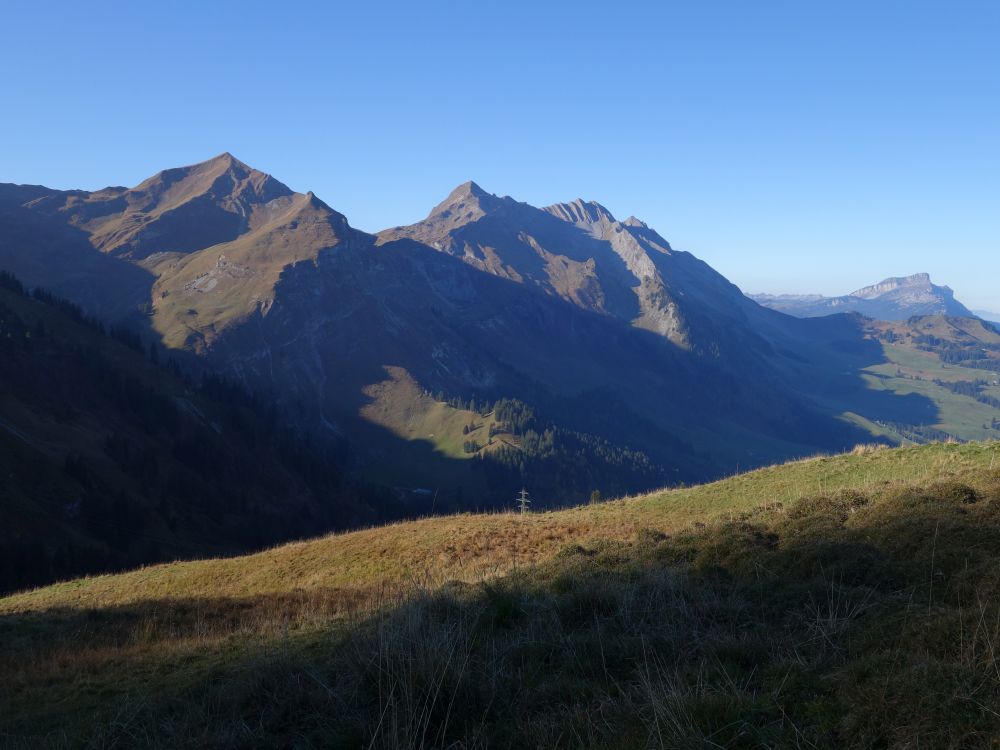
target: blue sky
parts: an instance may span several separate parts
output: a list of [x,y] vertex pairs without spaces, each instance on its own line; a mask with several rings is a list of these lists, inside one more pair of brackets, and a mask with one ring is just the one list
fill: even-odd
[[1000,2],[698,0],[642,3],[245,2],[99,3],[5,1],[0,8],[0,181],[90,189],[112,184],[133,185],[162,168],[193,163],[227,150],[299,190],[312,190],[361,229],[374,230],[419,219],[457,184],[473,178],[486,189],[540,205],[579,197],[598,200],[622,218],[635,213],[674,244],[705,259],[747,291],[843,293],[889,276],[928,271],[972,307],[1000,308]]

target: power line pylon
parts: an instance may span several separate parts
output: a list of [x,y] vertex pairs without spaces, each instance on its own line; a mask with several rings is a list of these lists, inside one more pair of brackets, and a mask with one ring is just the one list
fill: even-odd
[[522,488],[516,500],[517,505],[521,514],[527,513],[530,509],[531,501],[525,488]]

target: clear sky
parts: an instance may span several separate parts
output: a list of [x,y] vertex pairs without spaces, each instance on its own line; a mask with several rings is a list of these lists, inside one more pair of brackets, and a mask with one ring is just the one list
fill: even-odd
[[472,178],[489,191],[539,205],[581,197],[600,201],[621,217],[637,214],[674,244],[706,260],[747,291],[844,293],[889,276],[928,271],[970,307],[1000,309],[1000,1],[849,0],[630,2],[260,2],[4,2],[0,7],[0,181],[90,189],[112,184],[133,185],[162,168],[193,163],[225,151],[303,191],[311,189],[360,228],[371,231],[419,219],[458,183]]

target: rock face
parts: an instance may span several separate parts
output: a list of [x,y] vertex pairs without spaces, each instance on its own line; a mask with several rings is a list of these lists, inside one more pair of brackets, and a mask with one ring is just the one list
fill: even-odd
[[493,275],[532,286],[589,311],[609,315],[662,337],[683,349],[717,354],[735,324],[744,327],[758,312],[734,285],[691,254],[674,250],[665,239],[634,216],[621,223],[600,203],[580,200],[539,209],[509,198],[488,194],[473,182],[457,187],[423,222],[382,232],[377,236],[382,243],[404,238],[420,241]]
[[[814,325],[761,308],[705,263],[677,249],[635,216],[620,222],[599,203],[578,200],[542,209],[489,193],[470,181],[456,188],[423,222],[370,235],[351,228],[346,218],[309,193],[294,193],[281,183],[225,154],[200,164],[162,172],[132,189],[114,187],[92,193],[0,184],[0,268],[10,269],[28,284],[45,286],[113,322],[124,320],[208,368],[224,372],[271,396],[289,419],[309,428],[362,434],[372,450],[389,450],[359,424],[371,385],[385,380],[386,367],[403,372],[427,392],[465,397],[516,398],[542,409],[550,419],[621,445],[636,445],[681,477],[700,478],[733,468],[853,444],[863,436],[814,405],[807,391],[822,373],[824,387],[851,388],[842,359],[858,347],[858,326],[847,317]],[[824,341],[836,341],[838,364],[830,375]]]
[[751,295],[752,299],[767,307],[800,317],[814,317],[843,312],[857,312],[869,317],[882,320],[905,320],[913,316],[940,315],[955,317],[976,317],[974,313],[955,299],[953,290],[948,287],[933,284],[928,273],[920,273],[905,277],[894,277],[839,297],[824,297],[820,295]]

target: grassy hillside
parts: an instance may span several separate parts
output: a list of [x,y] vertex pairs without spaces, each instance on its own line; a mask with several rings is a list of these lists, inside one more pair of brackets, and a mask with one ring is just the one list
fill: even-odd
[[0,734],[11,747],[78,745],[375,747],[988,747],[1000,728],[998,564],[1000,560],[1000,445],[992,443],[858,450],[851,454],[805,460],[704,485],[547,513],[455,516],[400,524],[292,544],[247,557],[160,565],[125,574],[73,581],[0,599],[0,666],[9,677],[0,688]]
[[[359,416],[368,423],[385,429],[401,440],[389,455],[382,455],[376,450],[366,469],[374,481],[394,486],[410,486],[416,484],[423,488],[462,487],[471,496],[485,497],[488,488],[486,479],[471,460],[498,447],[502,439],[516,444],[515,436],[505,432],[494,437],[490,434],[496,427],[493,414],[485,415],[466,409],[456,408],[443,401],[438,401],[420,387],[404,368],[386,367],[386,380],[367,386],[363,391],[366,402],[359,411]],[[481,447],[477,450],[465,450],[471,440]],[[437,460],[427,461],[428,451]]]
[[[987,440],[1000,438],[1000,333],[976,320],[936,316],[911,319],[906,322],[872,322],[871,332],[882,341],[887,362],[864,369],[863,376],[871,389],[888,391],[903,397],[914,394],[924,397],[936,406],[937,413],[925,422],[911,425],[885,424],[881,425],[905,440],[920,439],[922,426],[943,432],[960,440]],[[952,389],[962,383],[980,385],[963,393]],[[977,399],[975,395],[993,397],[994,403]]]
[[961,477],[983,469],[1000,469],[1000,443],[922,446],[903,449],[866,449],[854,454],[814,458],[762,469],[712,483],[543,513],[466,514],[404,522],[285,545],[250,556],[170,563],[119,575],[93,577],[51,586],[0,600],[0,612],[50,607],[119,605],[149,598],[208,596],[221,591],[236,597],[329,587],[365,592],[391,584],[406,587],[415,581],[437,583],[455,579],[473,580],[552,557],[566,544],[603,539],[629,539],[644,528],[672,533],[695,524],[726,520],[759,507],[791,503],[801,497],[852,489],[869,490],[900,482],[924,484],[948,477]]
[[829,409],[842,410],[844,418],[858,425],[876,437],[898,444],[922,443],[951,438],[962,440],[988,440],[1000,438],[1000,334],[991,326],[975,319],[928,316],[902,321],[865,321],[865,336],[879,346],[869,355],[869,362],[855,362],[850,366],[857,371],[861,388],[847,393],[825,392],[817,398]]
[[[421,388],[405,370],[395,367],[386,367],[388,380],[365,387],[365,394],[371,401],[362,408],[361,415],[370,421],[385,427],[400,437],[409,440],[422,440],[430,443],[445,456],[458,459],[469,458],[494,447],[491,432],[496,425],[493,413],[484,415],[469,410],[456,408],[435,399]],[[517,439],[505,429],[496,434],[496,443],[503,441],[513,442]],[[480,447],[478,451],[466,450],[465,443],[475,440]]]

